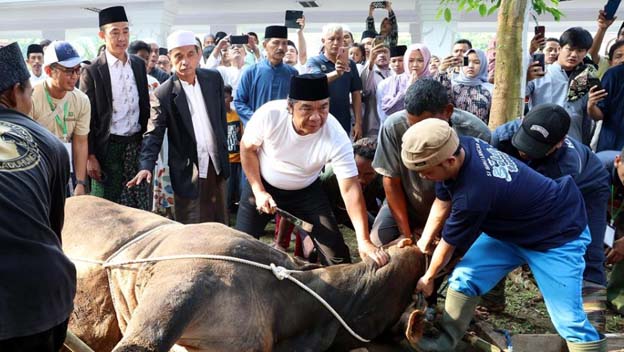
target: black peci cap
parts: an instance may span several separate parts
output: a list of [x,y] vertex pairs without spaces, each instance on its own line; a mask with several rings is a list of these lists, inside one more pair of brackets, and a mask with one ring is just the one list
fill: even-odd
[[310,101],[315,101],[329,98],[329,92],[327,76],[323,74],[303,74],[291,78],[290,85],[289,98],[297,100]]

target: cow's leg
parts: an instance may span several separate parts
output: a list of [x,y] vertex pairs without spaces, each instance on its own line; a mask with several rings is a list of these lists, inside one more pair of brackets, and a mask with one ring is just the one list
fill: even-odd
[[[195,279],[182,280],[179,276],[179,271],[169,265],[156,267],[172,275],[163,275],[155,274],[137,298],[138,304],[132,315],[122,338],[113,351],[117,352],[158,351],[168,351],[182,335],[194,316],[199,310],[199,304],[202,299],[199,288],[194,283]],[[177,276],[173,274],[173,270],[177,272]]]

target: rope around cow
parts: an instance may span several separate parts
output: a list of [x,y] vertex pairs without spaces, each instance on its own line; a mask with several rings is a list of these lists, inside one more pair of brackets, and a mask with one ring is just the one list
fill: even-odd
[[277,279],[281,281],[287,279],[294,283],[319,301],[340,323],[353,337],[362,342],[367,343],[371,341],[362,337],[354,331],[349,326],[335,309],[322,297],[290,274],[303,272],[299,270],[290,270],[272,263],[268,265],[245,259],[235,257],[220,255],[212,255],[208,254],[202,255],[197,254],[191,255],[177,255],[137,259],[124,261],[113,262],[114,258],[129,247],[166,226],[179,225],[178,222],[173,224],[167,224],[158,226],[142,234],[124,245],[115,252],[104,261],[77,257],[69,257],[73,261],[82,262],[101,266],[107,269],[129,265],[175,260],[201,259],[226,261],[243,264],[271,271]]

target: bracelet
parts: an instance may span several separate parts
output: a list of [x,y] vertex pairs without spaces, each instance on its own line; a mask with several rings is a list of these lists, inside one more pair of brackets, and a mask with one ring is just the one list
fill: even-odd
[[87,185],[88,187],[88,183],[84,180],[76,180],[76,185],[82,185],[86,187]]

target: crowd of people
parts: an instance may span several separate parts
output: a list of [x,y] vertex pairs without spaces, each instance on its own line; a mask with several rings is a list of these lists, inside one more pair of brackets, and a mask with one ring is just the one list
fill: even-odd
[[[70,42],[54,40],[28,46],[25,59],[17,42],[0,49],[0,204],[11,217],[0,229],[0,281],[13,283],[0,287],[0,338],[0,350],[9,351],[29,346],[38,351],[57,351],[64,340],[76,287],[75,268],[60,248],[63,219],[65,197],[89,194],[131,207],[160,213],[181,223],[222,222],[259,239],[270,220],[276,223],[274,247],[285,250],[296,235],[295,255],[323,265],[350,263],[352,249],[381,268],[390,259],[382,246],[409,238],[433,259],[417,288],[435,306],[443,270],[451,271],[439,336],[420,341],[422,350],[452,350],[466,330],[481,296],[493,309],[504,308],[504,277],[513,269],[527,263],[538,284],[557,332],[567,341],[570,351],[603,351],[606,345],[604,336],[607,305],[624,315],[624,222],[620,216],[624,197],[624,24],[605,55],[599,53],[604,36],[614,21],[600,9],[595,37],[581,27],[568,28],[558,39],[536,34],[526,54],[526,117],[506,116],[509,122],[491,131],[488,127],[495,89],[496,39],[483,51],[466,39],[457,40],[448,56],[435,56],[424,43],[398,44],[398,21],[389,1],[382,10],[372,4],[360,39],[342,24],[325,24],[320,43],[305,43],[306,17],[297,19],[296,44],[284,25],[267,26],[263,35],[216,32],[199,39],[192,31],[178,30],[167,36],[166,47],[140,40],[130,41],[130,24],[122,5],[100,11],[98,35],[104,42],[95,59],[83,59]],[[341,223],[356,233],[357,248],[348,248],[338,227]],[[373,12],[388,12],[377,31]],[[613,265],[609,282],[604,266]]]

